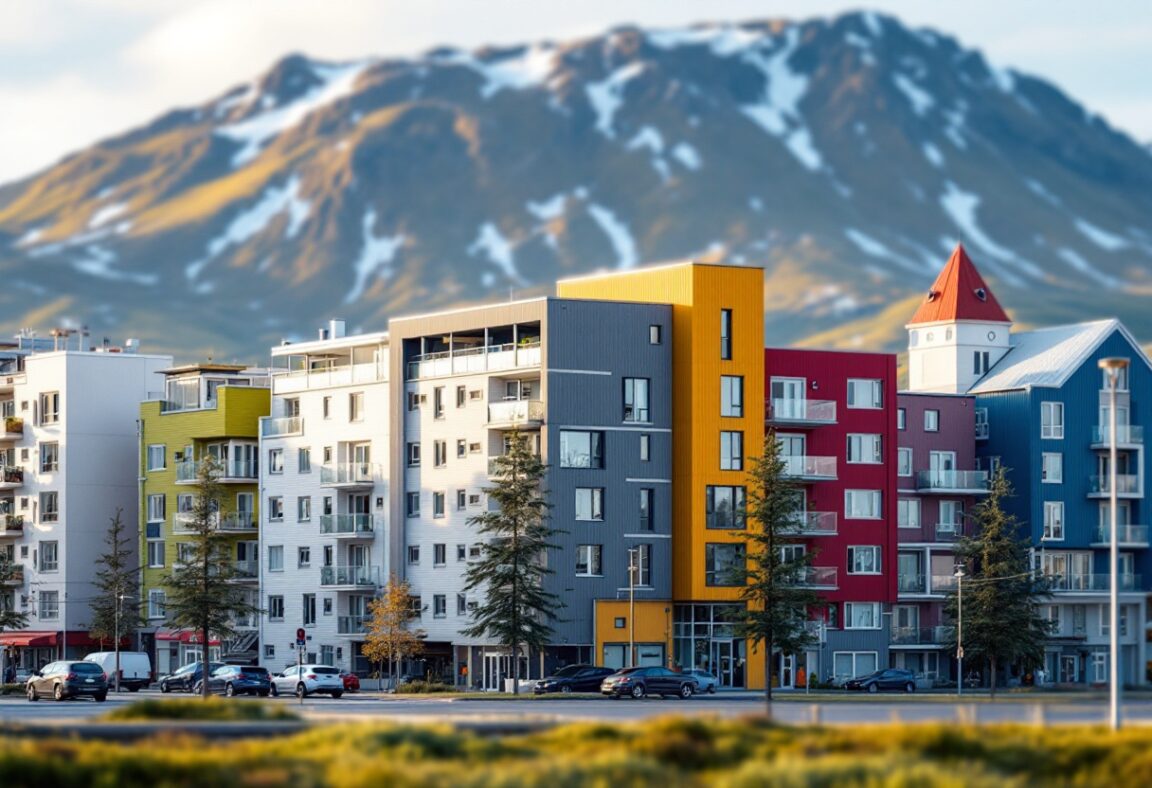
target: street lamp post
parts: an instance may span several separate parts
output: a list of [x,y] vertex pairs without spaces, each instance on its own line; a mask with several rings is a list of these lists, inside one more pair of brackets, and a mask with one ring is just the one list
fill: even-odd
[[121,673],[120,662],[120,627],[121,605],[123,599],[123,595],[117,593],[114,614],[114,641],[115,659],[114,692],[120,693],[120,677]]
[[964,656],[963,643],[963,633],[962,626],[963,622],[962,613],[962,583],[965,576],[963,565],[957,565],[955,575],[958,580],[957,632],[957,649],[956,653],[957,663],[957,688],[958,696],[962,695],[963,673],[963,660]]
[[636,573],[636,562],[638,558],[638,551],[634,548],[629,548],[628,553],[629,599],[629,640],[628,667],[636,665],[635,656],[635,595]]
[[1109,561],[1110,583],[1110,654],[1109,673],[1110,695],[1109,722],[1112,731],[1120,728],[1119,699],[1120,691],[1119,668],[1119,621],[1118,598],[1119,583],[1118,570],[1118,488],[1117,463],[1118,425],[1116,401],[1119,376],[1129,365],[1129,359],[1111,357],[1099,359],[1098,366],[1105,371],[1109,387],[1109,491],[1110,513],[1110,550]]

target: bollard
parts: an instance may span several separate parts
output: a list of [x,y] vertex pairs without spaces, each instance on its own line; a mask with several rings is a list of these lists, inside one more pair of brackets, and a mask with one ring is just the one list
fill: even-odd
[[1042,703],[1037,703],[1034,707],[1032,716],[1033,724],[1042,728],[1046,728],[1047,726],[1046,706]]
[[809,709],[810,715],[810,724],[815,727],[819,727],[822,723],[821,714],[821,707],[817,704],[812,704]]

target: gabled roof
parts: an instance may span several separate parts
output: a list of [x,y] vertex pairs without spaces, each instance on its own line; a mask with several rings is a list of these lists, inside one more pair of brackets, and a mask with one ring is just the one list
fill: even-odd
[[1011,321],[987,286],[961,244],[957,244],[952,256],[933,284],[908,325],[964,320],[1010,323]]
[[1100,345],[1116,331],[1120,331],[1132,346],[1134,355],[1152,369],[1152,364],[1137,342],[1118,319],[1108,319],[1093,322],[1060,326],[1012,334],[1012,346],[1006,355],[969,390],[970,395],[1034,387],[1060,387],[1075,373]]

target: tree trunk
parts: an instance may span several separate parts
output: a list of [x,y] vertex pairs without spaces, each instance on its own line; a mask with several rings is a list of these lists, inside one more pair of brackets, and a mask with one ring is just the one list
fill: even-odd
[[997,662],[995,657],[989,657],[990,669],[990,698],[994,700],[996,696],[997,674]]
[[772,710],[772,702],[773,698],[772,685],[773,649],[774,642],[772,638],[768,638],[765,644],[766,648],[765,659],[765,714],[768,719],[772,719],[773,715]]
[[201,632],[202,640],[201,696],[203,699],[207,699],[209,695],[208,679],[210,672],[210,652],[209,629],[207,625],[204,625]]

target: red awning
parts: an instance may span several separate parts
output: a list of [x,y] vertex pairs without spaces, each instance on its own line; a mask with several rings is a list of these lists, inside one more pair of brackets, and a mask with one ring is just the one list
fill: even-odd
[[41,631],[14,631],[10,632],[0,633],[0,645],[20,647],[53,647],[57,645],[57,633]]
[[[184,644],[196,644],[201,643],[199,633],[188,631],[160,630],[155,634],[156,641],[175,641]],[[209,643],[210,646],[219,646],[220,642],[217,638],[212,638]]]

